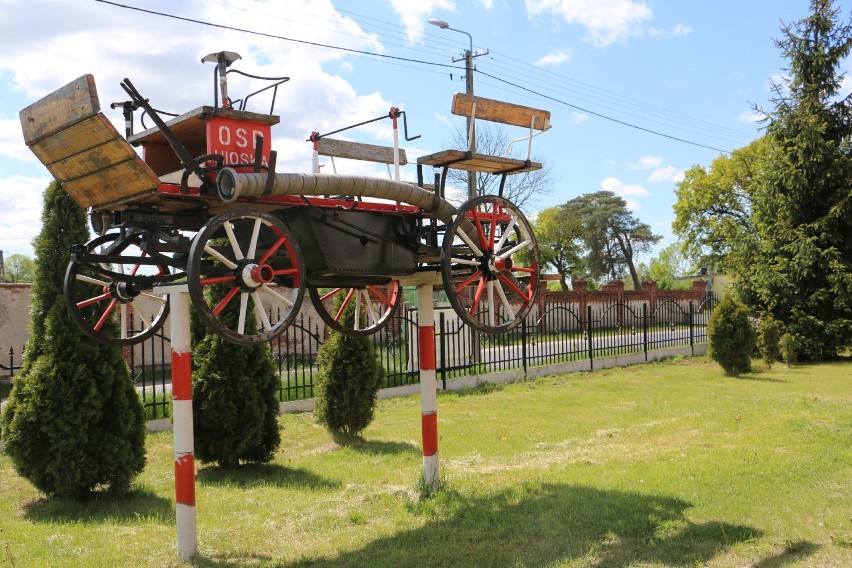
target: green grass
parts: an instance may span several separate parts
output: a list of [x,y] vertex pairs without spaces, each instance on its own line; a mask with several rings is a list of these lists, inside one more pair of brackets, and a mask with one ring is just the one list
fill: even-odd
[[[548,378],[496,388],[484,386],[438,396],[442,490],[421,500],[420,401],[415,397],[379,401],[376,419],[356,445],[340,446],[307,414],[281,416],[282,444],[273,464],[228,471],[202,466],[197,474],[198,566],[222,567],[243,566],[569,566],[573,567],[664,566],[776,567],[852,566],[852,361],[787,368],[781,365],[736,379],[726,377],[704,357]],[[0,458],[0,566],[176,566],[172,440],[170,432],[147,436],[148,464],[128,497],[101,496],[84,505],[44,499],[14,472],[7,457]]]

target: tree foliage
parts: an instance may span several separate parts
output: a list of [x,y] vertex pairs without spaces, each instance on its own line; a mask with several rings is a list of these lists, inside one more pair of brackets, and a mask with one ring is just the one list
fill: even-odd
[[[385,372],[379,361],[369,336],[349,336],[332,330],[328,339],[319,349],[317,360],[319,369],[315,385],[315,418],[333,434],[349,438],[359,435],[373,420],[376,400]],[[341,320],[342,325],[350,328],[355,316],[354,301],[346,309]],[[335,309],[340,307],[339,301]]]
[[[533,154],[532,160],[543,164],[540,170],[507,176],[502,196],[523,210],[534,208],[540,199],[550,194],[557,182],[552,169],[543,157]],[[476,152],[482,154],[504,156],[509,142],[506,130],[479,120],[476,126]],[[501,176],[477,171],[475,184],[478,196],[485,195],[498,195]],[[463,202],[467,200],[468,172],[463,170],[449,169],[448,174],[448,183],[455,187],[462,197],[455,200]],[[451,144],[457,148],[467,148],[467,132],[463,130],[456,130]],[[520,142],[512,146],[512,156],[526,159],[527,144]],[[519,155],[523,149],[523,156]]]
[[15,379],[8,403],[2,416],[2,435],[6,452],[11,458],[17,472],[47,495],[76,499],[86,498],[94,489],[126,490],[145,464],[143,408],[132,382],[120,348],[103,345],[86,337],[71,319],[62,297],[64,274],[71,246],[89,240],[85,213],[57,183],[53,182],[45,192],[41,231],[34,242],[36,257],[34,285],[31,294],[31,316],[21,372]]
[[29,283],[34,281],[35,264],[32,258],[22,254],[12,254],[4,260],[4,272],[6,282],[13,283]]
[[709,172],[693,167],[679,187],[674,229],[691,244],[704,250],[734,276],[740,297],[762,317],[770,315],[780,322],[785,332],[795,337],[800,356],[806,359],[830,358],[852,347],[852,146],[852,101],[837,96],[844,77],[839,70],[852,49],[852,26],[840,22],[833,0],[811,0],[809,16],[782,28],[782,38],[775,43],[790,64],[784,79],[773,85],[772,109],[759,109],[767,118],[766,136],[728,158],[718,158]]
[[560,277],[560,287],[564,291],[569,289],[569,282],[573,276],[579,274],[582,268],[582,225],[578,218],[569,216],[565,208],[561,207],[551,207],[540,212],[534,224],[534,231],[539,248],[540,259],[543,264],[553,269]]
[[662,237],[653,233],[649,225],[641,222],[628,209],[625,200],[610,191],[599,191],[574,198],[563,205],[565,215],[579,223],[582,231],[582,238],[586,251],[584,265],[593,278],[607,277],[611,279],[617,279],[627,272],[635,289],[641,289],[641,282],[636,266],[636,258],[639,254],[648,252],[652,245],[660,241]]
[[[277,418],[279,407],[277,392],[280,380],[269,344],[242,345],[233,343],[203,326],[194,310],[192,314],[193,346],[192,353],[193,371],[192,375],[195,455],[200,461],[215,462],[221,467],[233,467],[245,463],[267,463],[272,460],[281,440]],[[227,325],[232,326],[238,318],[239,303],[233,300],[218,317]],[[246,315],[246,334],[256,333],[256,322],[250,309]],[[218,300],[224,297],[224,287],[210,286],[204,293],[216,295]]]
[[649,278],[655,282],[660,289],[691,288],[691,284],[683,286],[678,286],[677,279],[685,276],[695,271],[691,264],[681,251],[682,246],[678,243],[673,243],[663,248],[657,256],[651,260],[649,268]]
[[708,354],[715,361],[720,364],[728,376],[738,376],[751,370],[751,355],[755,348],[756,335],[749,319],[749,311],[747,307],[735,299],[733,295],[727,295],[716,307],[709,320],[707,331],[709,346]]

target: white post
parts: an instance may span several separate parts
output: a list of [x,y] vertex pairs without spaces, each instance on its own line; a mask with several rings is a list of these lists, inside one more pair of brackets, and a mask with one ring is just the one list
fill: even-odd
[[197,538],[195,494],[194,441],[192,402],[190,334],[189,315],[189,298],[186,285],[174,285],[157,289],[169,293],[170,303],[170,318],[173,408],[173,430],[177,539],[177,548],[180,561],[190,561],[197,553]]
[[436,488],[439,483],[439,471],[437,420],[437,392],[433,295],[433,284],[417,285],[418,303],[418,342],[420,370],[421,403],[423,458],[423,476],[425,484],[431,488]]

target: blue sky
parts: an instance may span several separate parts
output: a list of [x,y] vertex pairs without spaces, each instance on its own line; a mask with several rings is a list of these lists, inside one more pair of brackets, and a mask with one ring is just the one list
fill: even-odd
[[[310,171],[309,132],[328,131],[385,114],[392,104],[407,111],[410,132],[422,138],[402,144],[410,158],[449,147],[453,132],[464,120],[449,113],[452,93],[465,91],[463,63],[453,63],[469,45],[468,35],[427,24],[434,17],[472,35],[476,57],[475,94],[551,110],[553,129],[536,139],[535,149],[551,166],[558,180],[551,194],[542,197],[528,215],[586,193],[608,188],[626,199],[636,216],[665,237],[660,247],[675,241],[671,229],[676,182],[691,165],[708,165],[723,152],[742,147],[761,134],[751,104],[768,105],[770,79],[782,77],[786,63],[772,41],[780,37],[780,25],[807,16],[807,0],[395,0],[192,0],[180,1],[116,0],[116,4],[87,0],[0,0],[0,36],[4,53],[0,68],[0,250],[32,255],[31,240],[39,230],[42,192],[50,177],[22,142],[18,110],[85,73],[94,74],[104,111],[123,132],[121,113],[109,109],[107,103],[126,99],[118,84],[126,76],[160,109],[181,113],[212,101],[212,66],[199,63],[202,56],[220,50],[236,51],[244,57],[235,67],[251,74],[291,77],[278,96],[276,111],[282,121],[272,132],[280,171]],[[385,121],[348,133],[349,139],[378,144],[391,143],[390,123]],[[242,32],[134,10],[118,4],[255,32]],[[313,46],[284,38],[385,55],[380,57]],[[366,172],[366,164],[338,164],[339,171]],[[249,84],[231,80],[232,93],[247,92]],[[414,180],[414,166],[406,167],[402,177]],[[841,1],[843,18],[850,13]]]

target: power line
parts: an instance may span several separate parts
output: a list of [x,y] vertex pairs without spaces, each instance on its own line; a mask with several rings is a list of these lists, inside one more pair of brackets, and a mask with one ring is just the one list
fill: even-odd
[[372,52],[302,40],[294,38],[231,26],[176,15],[122,4],[108,0],[95,0],[99,2],[122,8],[187,22],[222,29],[307,45],[334,50],[376,57],[440,67],[458,69],[464,69],[457,66],[413,59]]
[[[306,45],[323,49],[341,51],[358,55],[428,66],[464,70],[458,66],[378,53],[309,41],[206,21],[123,4],[108,0],[95,0],[98,2],[153,15],[206,26]],[[664,133],[632,123],[564,101],[483,71],[476,70],[477,73],[526,92],[614,123],[634,129],[683,143],[728,154],[729,151]]]

